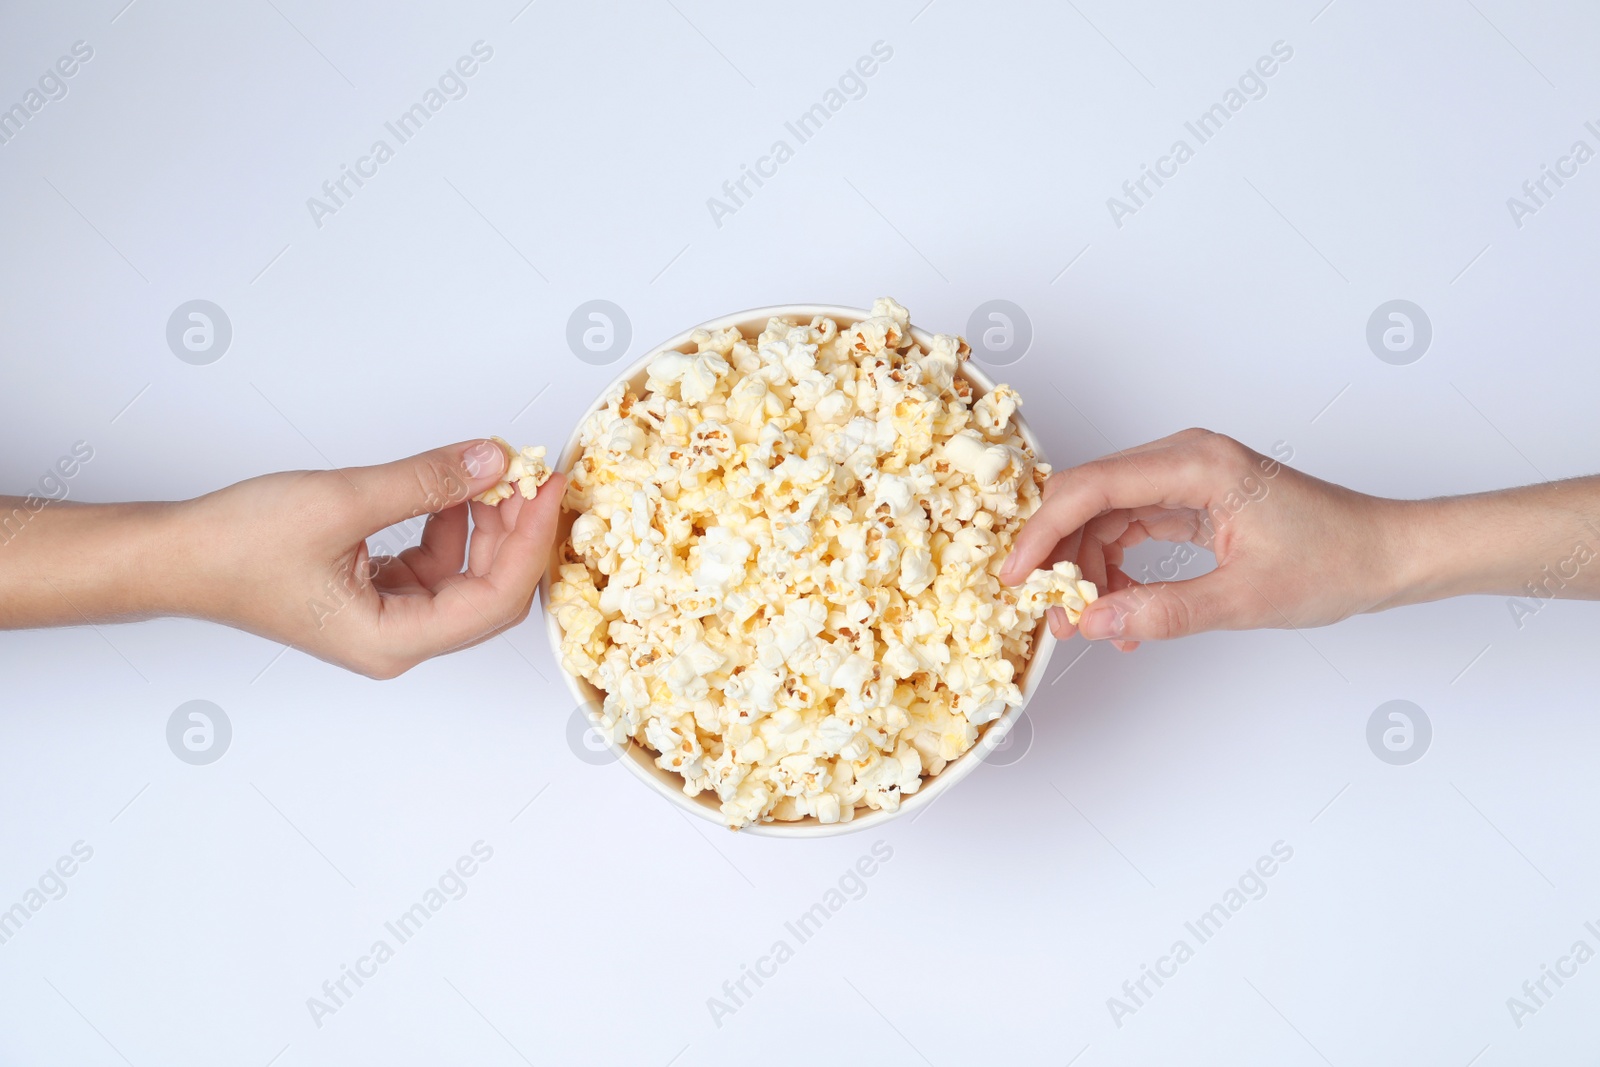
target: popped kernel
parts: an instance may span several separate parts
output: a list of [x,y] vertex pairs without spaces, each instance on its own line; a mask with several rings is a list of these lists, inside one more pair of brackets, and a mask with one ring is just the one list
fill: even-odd
[[553,472],[546,462],[546,448],[542,446],[528,446],[518,451],[502,438],[495,436],[490,439],[506,453],[506,469],[498,483],[472,499],[492,505],[510,497],[514,490],[527,500],[535,499],[539,487],[549,480]]

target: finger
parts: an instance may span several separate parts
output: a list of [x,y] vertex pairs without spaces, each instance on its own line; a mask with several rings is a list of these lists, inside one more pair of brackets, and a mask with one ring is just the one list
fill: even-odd
[[[1190,428],[1153,441],[1123,449],[1116,450],[1099,458],[1104,459],[1134,456],[1180,444],[1196,441],[1211,436],[1211,431],[1195,428]],[[1066,482],[1066,478],[1071,469],[1057,470],[1047,479],[1041,493],[1041,501],[1050,499]]]
[[1213,436],[1212,431],[1191,427],[1149,442],[1116,451],[1103,458],[1108,458],[1112,455],[1130,456],[1195,442]]
[[1068,640],[1076,631],[1076,627],[1070,622],[1064,609],[1059,606],[1052,606],[1046,613],[1049,626],[1052,634],[1059,640]]
[[496,552],[504,536],[506,528],[498,506],[475,501],[468,506],[472,522],[472,533],[468,551],[466,573],[472,576],[483,576],[490,570]]
[[1152,509],[1151,513],[1140,516],[1139,520],[1151,539],[1173,542],[1196,542],[1203,531],[1203,513],[1192,509]]
[[1106,588],[1106,568],[1101,541],[1086,536],[1079,557],[1079,567],[1085,579],[1092,583],[1098,590]]
[[[1151,452],[1193,442],[1211,436],[1213,432],[1198,428],[1189,428],[1158,439],[1121,449],[1115,449],[1097,458],[1103,460],[1136,456]],[[1069,469],[1057,472],[1053,477],[1068,473]]]
[[[1042,566],[1048,568],[1059,562],[1069,562],[1081,568],[1081,558],[1087,542],[1084,529],[1079,529],[1059,542],[1054,550]],[[1077,631],[1076,625],[1069,620],[1064,609],[1056,606],[1046,611],[1046,618],[1052,634],[1059,640],[1069,640]]]
[[[1080,528],[1059,542],[1042,566],[1050,567],[1059,562],[1066,561],[1078,566],[1083,570],[1085,553],[1089,550],[1090,539],[1086,535],[1086,528]],[[1067,640],[1077,633],[1077,626],[1069,620],[1064,609],[1057,607],[1049,610],[1046,615],[1051,631],[1058,640]]]
[[1050,555],[1042,565],[1048,567],[1057,562],[1066,561],[1077,563],[1081,552],[1084,530],[1078,529],[1060,541]]
[[1114,542],[1126,548],[1150,539],[1177,542],[1193,540],[1200,528],[1200,512],[1188,508],[1180,509],[1149,506],[1110,512],[1091,521],[1087,527],[1099,539],[1108,545]]
[[354,578],[359,585],[381,590],[396,582],[403,582],[408,569],[398,557],[390,555],[366,555],[364,549],[358,553],[353,569]]
[[1126,529],[1118,536],[1116,543],[1119,549],[1125,550],[1149,540],[1154,539],[1149,526],[1145,520],[1136,520],[1129,523]]
[[526,602],[531,599],[549,559],[559,519],[562,498],[565,490],[565,478],[557,473],[540,488],[535,499],[526,502],[515,515],[515,522],[507,532],[496,554],[490,576],[502,590]]
[[431,587],[422,583],[415,572],[405,561],[396,557],[392,557],[378,572],[371,582],[372,587],[380,596],[431,595]]
[[1120,564],[1108,564],[1106,586],[1102,591],[1102,595],[1119,592],[1139,584],[1133,579],[1121,568]]
[[1103,546],[1102,550],[1108,569],[1108,579],[1110,570],[1121,566],[1124,558],[1124,551],[1120,543],[1114,542]]
[[[1079,530],[1060,541],[1043,566],[1050,567],[1059,562],[1070,562],[1077,566],[1084,531]],[[1067,640],[1076,633],[1076,626],[1068,620],[1064,611],[1059,608],[1051,608],[1046,613],[1046,618],[1051,631],[1058,640]]]
[[459,504],[496,484],[509,461],[503,449],[492,441],[480,440],[458,443],[385,464],[344,469],[341,473],[354,490],[356,523],[366,534],[418,515],[436,513]]
[[508,530],[514,528],[521,509],[530,502],[519,491],[499,503],[497,507],[503,529]]
[[1120,509],[1095,517],[1084,528],[1085,538],[1094,540],[1103,546],[1116,543],[1135,521],[1131,511]]
[[1137,508],[1155,505],[1170,509],[1206,507],[1218,486],[1221,467],[1217,453],[1187,446],[1158,450],[1130,457],[1120,456],[1098,460],[1067,472],[1064,486],[1027,519],[1001,572],[1001,580],[1012,585],[1032,570],[1062,537],[1103,513],[1118,508]]
[[[1108,565],[1107,572],[1107,592],[1118,592],[1133,586],[1136,582],[1120,569],[1120,565]],[[1111,643],[1120,652],[1131,652],[1139,647],[1140,642],[1136,640],[1129,640],[1113,639]],[[1114,547],[1120,555],[1120,549],[1115,546],[1108,546],[1108,553]]]
[[1215,629],[1240,628],[1249,624],[1250,603],[1224,572],[1214,571],[1198,578],[1180,581],[1137,584],[1101,597],[1085,609],[1079,624],[1080,631],[1089,639],[1164,640]]
[[540,490],[536,498],[521,508],[514,528],[503,532],[487,572],[479,577],[469,574],[448,578],[433,600],[431,612],[413,653],[422,658],[468,645],[518,623],[527,613],[553,545],[565,480],[556,474]]
[[456,505],[430,516],[425,526],[420,543],[401,552],[399,557],[411,570],[422,585],[430,587],[448,575],[460,572],[464,560],[468,537],[468,509],[461,505]]

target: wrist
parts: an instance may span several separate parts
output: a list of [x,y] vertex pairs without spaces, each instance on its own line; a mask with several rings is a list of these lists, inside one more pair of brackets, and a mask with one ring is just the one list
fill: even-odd
[[1386,553],[1384,599],[1371,610],[1381,610],[1402,605],[1429,601],[1452,595],[1449,590],[1458,580],[1459,563],[1451,557],[1448,541],[1443,536],[1445,524],[1443,500],[1383,500],[1382,505],[1381,537]]
[[202,591],[206,581],[201,564],[203,559],[194,521],[193,500],[132,505],[139,510],[130,517],[133,557],[139,564],[138,573],[129,577],[131,595],[146,607],[143,613],[151,617],[164,616],[207,617]]
[[1393,564],[1389,599],[1379,606],[1384,608],[1474,594],[1514,594],[1530,565],[1523,558],[1531,546],[1517,533],[1515,512],[1505,494],[1482,494],[1422,500],[1386,500],[1389,511],[1385,538],[1392,547]]
[[106,505],[88,505],[73,510],[71,530],[63,531],[64,577],[58,582],[72,599],[75,610],[93,621],[129,621],[182,613],[173,580],[182,531],[176,517],[177,504],[166,502],[140,502]]

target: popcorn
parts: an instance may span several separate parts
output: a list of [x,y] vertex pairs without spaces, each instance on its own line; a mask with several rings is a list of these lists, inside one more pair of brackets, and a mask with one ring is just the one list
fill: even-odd
[[1012,416],[1021,403],[1020,397],[1007,385],[998,385],[995,389],[974,403],[971,409],[974,424],[988,437],[1003,437],[1010,429]]
[[528,446],[518,451],[502,438],[496,436],[491,438],[506,454],[506,468],[500,482],[474,497],[479,502],[495,505],[512,495],[513,487],[526,499],[531,500],[536,497],[538,488],[550,478],[553,472],[545,461],[546,451],[545,446]]
[[1082,579],[1081,574],[1074,564],[1064,561],[1054,565],[1051,570],[1036,570],[1025,579],[1018,592],[1018,608],[1028,614],[1049,606],[1062,606],[1070,622],[1076,625],[1084,608],[1097,599],[1098,591],[1094,585]]
[[[584,426],[563,504],[575,512],[549,605],[560,629],[562,665],[604,692],[600,728],[618,742],[628,737],[655,752],[657,766],[682,776],[687,794],[713,793],[730,828],[777,820],[849,821],[862,809],[892,810],[976,743],[982,727],[1023,702],[1017,679],[1030,658],[1039,620],[1056,605],[1074,622],[1098,593],[1071,562],[1036,571],[1011,590],[997,576],[1023,522],[1037,509],[1048,468],[1037,462],[1014,422],[1021,398],[1005,384],[978,398],[959,370],[971,350],[961,338],[940,335],[924,349],[912,337],[906,308],[881,298],[867,318],[845,329],[823,316],[805,324],[772,318],[758,336],[698,330],[683,351],[662,351],[649,364],[642,396],[619,384]],[[507,478],[484,496],[505,499],[514,483],[528,498],[549,475],[540,449],[514,453],[508,450]]]

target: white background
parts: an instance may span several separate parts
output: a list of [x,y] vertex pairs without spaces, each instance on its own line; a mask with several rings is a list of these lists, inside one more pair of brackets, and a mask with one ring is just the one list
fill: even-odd
[[[78,39],[95,55],[0,153],[0,489],[24,493],[79,439],[95,451],[70,488],[78,500],[187,497],[267,470],[378,462],[487,432],[556,446],[614,369],[581,363],[566,346],[566,320],[584,300],[615,300],[634,327],[627,360],[693,323],[746,307],[809,300],[862,305],[890,293],[928,329],[958,332],[983,300],[1009,298],[1032,317],[1032,349],[1005,370],[1058,465],[1200,424],[1264,449],[1284,441],[1300,468],[1367,491],[1408,497],[1471,491],[1594,470],[1600,163],[1590,163],[1519,229],[1505,202],[1600,120],[1600,15],[1589,5],[1478,0],[1121,4],[828,3],[798,13],[709,0],[415,4],[109,2],[8,5],[0,19],[0,106],[10,106]],[[1519,1028],[1505,1002],[1600,920],[1596,608],[1550,604],[1518,627],[1504,598],[1409,608],[1316,631],[1209,635],[1131,654],[1063,645],[1019,763],[984,767],[917,821],[812,844],[762,840],[688,822],[614,766],[586,766],[565,741],[571,708],[536,616],[504,639],[374,683],[257,638],[186,620],[0,637],[0,908],[82,839],[94,855],[0,952],[0,1064],[676,1063],[980,1063],[1545,1064],[1593,1062],[1600,963],[1589,963]],[[479,39],[495,50],[467,87],[320,229],[305,205]],[[1115,226],[1106,203],[1280,39],[1294,58],[1134,216]],[[494,858],[320,1029],[305,1004],[480,839]],[[1294,858],[1135,1014],[1113,1022],[1113,997],[1280,839]],[[894,58],[720,227],[706,205],[879,40]],[[756,960],[880,838],[894,857],[735,1014],[715,1025],[707,1001]],[[220,362],[191,367],[166,347],[168,315],[196,297],[224,307],[235,336]],[[168,715],[196,697],[226,709],[234,739],[219,763],[190,767],[166,747]],[[1426,709],[1434,741],[1419,763],[1390,767],[1367,748],[1367,717],[1396,697]],[[1365,344],[1368,315],[1394,297],[1423,306],[1435,337],[1419,363],[1391,366]]]

